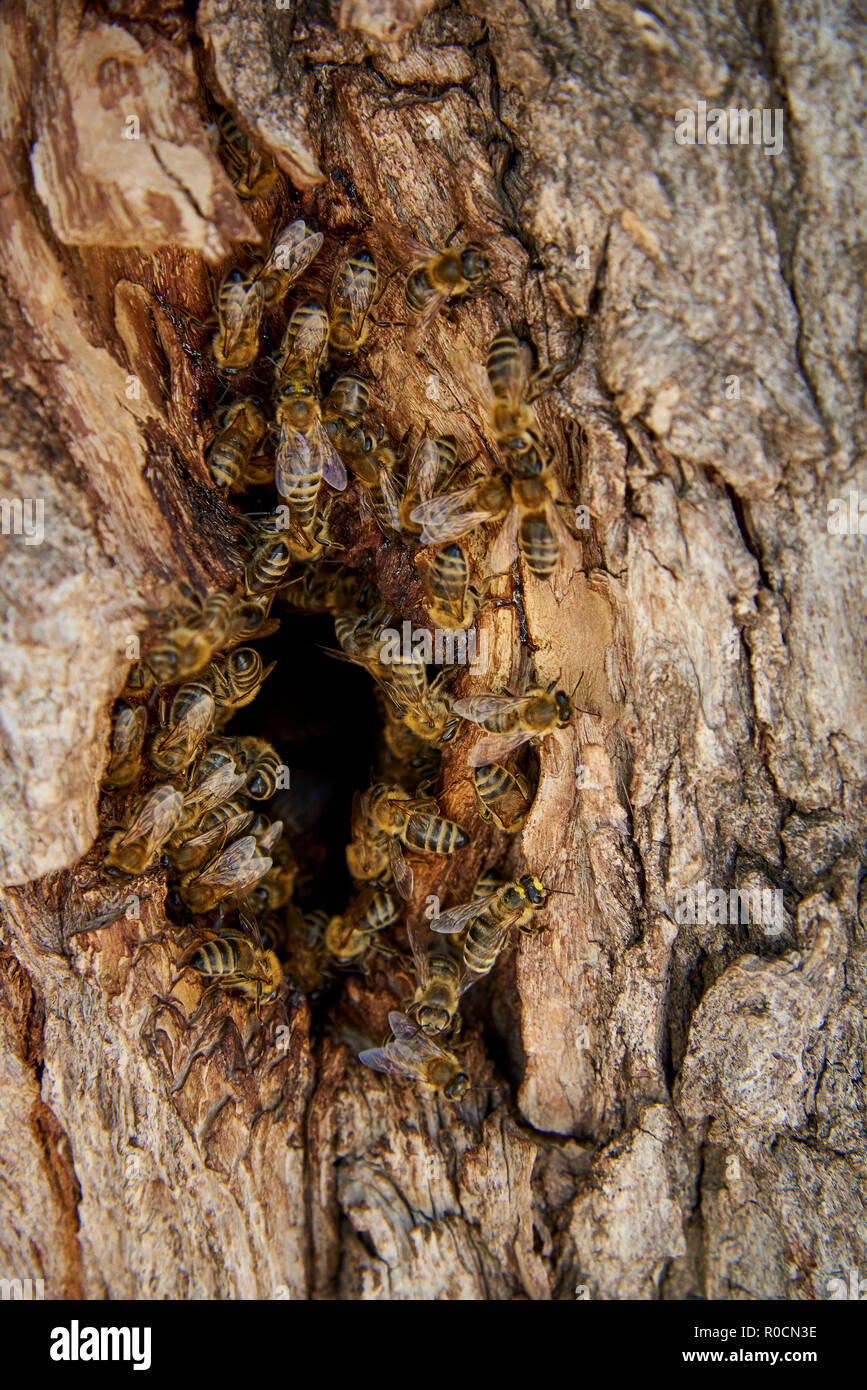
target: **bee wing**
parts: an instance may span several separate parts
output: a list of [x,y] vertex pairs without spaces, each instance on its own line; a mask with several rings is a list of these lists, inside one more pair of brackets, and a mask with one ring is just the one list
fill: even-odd
[[507,756],[533,737],[533,731],[516,731],[506,735],[484,735],[470,751],[468,761],[470,768],[477,768],[497,762],[501,763]]
[[299,482],[304,481],[313,473],[322,474],[322,449],[315,453],[312,438],[284,424],[281,428],[275,464],[275,485],[279,494],[291,500]]
[[410,514],[410,519],[422,526],[421,544],[446,544],[463,536],[476,526],[497,514],[488,510],[465,511],[463,506],[467,498],[475,494],[477,488],[475,484],[468,487],[439,495],[414,507]]
[[407,492],[418,497],[421,502],[430,500],[439,475],[440,463],[440,454],[435,440],[424,437],[415,448],[411,457],[408,469],[406,488]]
[[400,528],[400,517],[399,512],[401,500],[392,476],[384,466],[379,467],[379,489],[387,516],[390,529],[397,533]]
[[192,787],[184,796],[184,810],[195,807],[196,818],[200,818],[205,812],[230,799],[245,783],[245,775],[241,772],[236,772],[232,764],[226,764],[210,774],[199,783]]
[[506,694],[482,693],[465,699],[455,700],[453,707],[455,712],[468,721],[481,725],[493,717],[520,711],[526,706],[527,696],[516,697]]
[[392,836],[388,840],[388,852],[389,862],[395,884],[399,893],[404,900],[409,901],[412,897],[414,889],[414,874],[403,853],[402,847],[396,837]]
[[263,269],[272,267],[288,275],[290,284],[296,280],[312,262],[323,245],[324,238],[321,233],[309,231],[303,219],[299,219],[288,226],[279,237]]
[[453,908],[433,919],[431,926],[432,930],[441,934],[455,934],[461,931],[480,914],[497,894],[491,893],[481,898],[472,900]]
[[378,279],[375,268],[355,269],[347,259],[338,269],[332,283],[329,300],[332,307],[344,303],[349,312],[351,325],[354,333],[359,333],[375,293]]
[[261,935],[258,921],[247,900],[241,899],[237,905],[238,917],[243,933],[250,938],[259,950],[263,949]]
[[[183,797],[175,788],[161,786],[151,790],[120,844],[145,834],[150,835],[156,844],[161,844],[167,838],[178,822],[183,806]],[[157,792],[171,792],[172,795],[156,795]]]
[[317,464],[317,470],[326,482],[337,492],[345,491],[348,480],[346,470],[341,458],[321,423],[317,421],[312,440],[312,451]]
[[195,880],[197,884],[218,887],[230,887],[238,894],[244,893],[258,881],[272,866],[273,862],[269,857],[259,858],[257,854],[258,846],[254,836],[248,835],[232,843],[205,866]]

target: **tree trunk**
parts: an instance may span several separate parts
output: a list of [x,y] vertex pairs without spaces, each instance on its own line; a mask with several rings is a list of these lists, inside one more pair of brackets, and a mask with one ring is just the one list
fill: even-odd
[[[174,0],[123,0],[106,8],[15,0],[3,9],[2,258],[5,355],[1,496],[44,502],[44,540],[4,512],[0,848],[5,888],[0,980],[0,1274],[43,1279],[51,1298],[823,1298],[834,1274],[867,1266],[865,1095],[865,816],[864,548],[856,483],[864,484],[863,113],[851,75],[864,62],[864,32],[842,0],[814,9],[794,4],[634,5],[343,0],[340,6],[201,0],[194,23]],[[408,985],[394,961],[343,978],[325,1013],[294,989],[285,999],[289,1047],[234,994],[191,1023],[202,989],[185,975],[167,1002],[181,947],[164,920],[161,871],[135,882],[142,918],[69,938],[64,930],[93,894],[102,849],[98,812],[112,704],[125,682],[131,646],[184,580],[204,590],[236,584],[244,557],[236,513],[211,487],[202,452],[221,387],[204,357],[210,279],[299,214],[326,233],[309,283],[320,290],[347,247],[365,241],[389,280],[364,362],[389,432],[448,433],[496,468],[484,363],[492,333],[507,325],[567,374],[536,408],[566,500],[559,569],[547,583],[518,568],[525,610],[485,608],[490,670],[455,680],[458,693],[556,680],[582,711],[541,745],[539,794],[520,834],[510,839],[476,817],[463,738],[445,753],[440,806],[473,833],[469,850],[416,868],[418,919],[428,894],[460,903],[482,867],[541,874],[557,888],[541,936],[524,939],[466,999],[466,1061],[476,1089],[458,1106],[361,1067],[352,1041],[379,1042]],[[407,347],[401,284],[416,240],[438,248],[455,228],[489,250],[498,292],[441,311],[415,354]],[[207,136],[207,92],[279,161],[282,181],[266,198],[241,203]],[[342,505],[343,541],[401,617],[423,618],[409,553],[363,533],[356,488]],[[699,104],[769,112],[759,145],[708,141],[678,143],[679,119]],[[513,522],[471,542],[477,573],[507,570],[516,554]],[[764,891],[775,912],[739,922],[735,897]],[[306,656],[287,647],[274,681],[303,682]]]

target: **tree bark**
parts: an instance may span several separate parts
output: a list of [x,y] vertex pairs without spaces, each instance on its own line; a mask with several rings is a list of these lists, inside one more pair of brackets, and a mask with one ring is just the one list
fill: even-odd
[[[341,0],[340,6],[201,0],[194,25],[172,0],[124,0],[107,8],[13,0],[1,14],[4,415],[0,496],[44,500],[44,542],[4,533],[0,849],[4,888],[0,969],[0,1275],[44,1279],[48,1298],[824,1298],[833,1275],[867,1265],[865,1086],[865,818],[864,537],[831,530],[834,502],[867,485],[864,469],[863,112],[853,75],[864,66],[865,35],[846,3],[677,5],[577,4]],[[539,794],[522,832],[511,840],[475,820],[463,739],[444,755],[443,810],[473,830],[472,847],[442,867],[418,866],[416,900],[461,901],[482,865],[542,873],[560,889],[540,938],[524,939],[468,1001],[467,1060],[477,1088],[461,1106],[429,1099],[359,1066],[350,1040],[380,1038],[401,995],[392,967],[348,977],[324,1031],[297,990],[287,995],[288,1049],[234,996],[191,1024],[202,989],[185,977],[167,1003],[180,949],[165,923],[160,872],[136,883],[142,919],[66,939],[63,928],[92,894],[100,858],[98,804],[112,705],[125,681],[130,643],[183,583],[230,588],[244,563],[236,517],[210,486],[202,452],[219,387],[202,357],[211,276],[295,215],[314,219],[327,237],[311,285],[362,237],[389,281],[365,360],[392,433],[427,427],[494,461],[484,363],[490,336],[505,324],[536,345],[541,363],[572,368],[537,410],[567,500],[561,564],[550,584],[522,574],[528,643],[512,608],[484,613],[492,664],[484,679],[462,673],[459,694],[534,677],[578,690],[579,717],[541,745]],[[406,348],[401,289],[413,238],[440,247],[455,228],[489,248],[499,293],[441,312],[416,356]],[[208,91],[279,161],[282,182],[267,198],[241,204],[206,135]],[[676,143],[676,113],[698,105],[782,111],[784,146]],[[341,515],[345,541],[375,567],[383,600],[421,618],[413,571],[363,537],[353,495]],[[774,923],[689,920],[677,907],[700,888],[779,894]],[[471,543],[478,570],[504,570],[515,556],[513,526]]]

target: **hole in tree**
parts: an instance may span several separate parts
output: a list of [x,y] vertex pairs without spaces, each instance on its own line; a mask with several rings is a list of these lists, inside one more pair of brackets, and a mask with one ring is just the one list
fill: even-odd
[[354,890],[344,856],[349,839],[353,792],[368,787],[375,762],[379,719],[372,680],[363,669],[330,656],[322,648],[337,649],[332,617],[301,614],[280,603],[273,612],[280,618],[280,630],[256,645],[264,664],[278,662],[253,703],[235,715],[226,732],[235,735],[252,735],[271,742],[289,771],[289,787],[261,806],[270,819],[281,819],[303,871],[295,898],[305,907],[321,907],[333,913],[344,911]]

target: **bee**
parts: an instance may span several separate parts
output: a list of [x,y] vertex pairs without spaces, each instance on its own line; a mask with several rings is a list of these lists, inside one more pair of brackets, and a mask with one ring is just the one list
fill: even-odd
[[523,774],[514,772],[507,767],[496,763],[473,767],[473,782],[482,817],[507,833],[514,833],[522,826],[532,806],[533,792],[529,782]]
[[327,913],[317,911],[303,915],[296,909],[290,909],[286,921],[287,953],[287,972],[291,978],[305,994],[310,994],[321,988],[325,982],[324,967],[324,934],[329,918]]
[[535,931],[534,916],[547,906],[549,892],[537,876],[528,874],[516,881],[510,881],[486,895],[477,897],[440,915],[431,922],[432,930],[441,934],[456,934],[468,928],[463,947],[463,968],[460,987],[461,994],[472,984],[489,973],[495,964],[513,929],[529,934]]
[[242,492],[251,482],[248,472],[251,458],[266,432],[265,417],[258,403],[249,396],[227,405],[217,416],[218,433],[210,449],[207,460],[207,466],[215,486],[233,492]]
[[246,736],[231,741],[231,746],[236,757],[246,776],[247,794],[255,800],[266,800],[273,796],[279,788],[283,765],[279,755],[269,742],[250,736]]
[[434,626],[447,630],[468,628],[473,624],[479,610],[480,594],[469,582],[469,565],[465,554],[458,544],[452,543],[435,552],[429,560],[417,560],[417,567],[424,591],[425,607]]
[[404,296],[407,307],[416,320],[408,339],[411,347],[418,342],[446,301],[469,292],[476,294],[490,275],[490,263],[482,248],[474,243],[462,247],[448,248],[431,256],[414,267],[407,277],[404,287]]
[[417,1081],[437,1094],[441,1094],[449,1099],[460,1100],[469,1088],[469,1077],[461,1069],[457,1057],[428,1037],[416,1023],[404,1014],[393,1010],[387,1017],[394,1038],[383,1047],[366,1050],[359,1054],[359,1060],[366,1066],[401,1080]]
[[356,881],[365,882],[384,880],[390,872],[389,849],[388,838],[372,820],[370,812],[370,791],[364,793],[354,792],[352,806],[351,840],[346,850],[346,861],[351,875]]
[[323,235],[308,228],[303,219],[298,219],[287,226],[280,234],[258,274],[263,287],[265,306],[273,307],[282,301],[292,284],[302,275],[318,254],[324,241]]
[[306,572],[290,582],[283,591],[283,597],[294,607],[307,612],[335,614],[347,609],[354,602],[358,592],[358,578],[353,572],[342,567],[332,568],[324,565],[310,566]]
[[218,366],[224,370],[237,371],[251,367],[256,358],[259,348],[259,334],[264,304],[264,290],[260,281],[243,276],[237,269],[228,273],[219,290],[216,306],[218,326],[212,341],[212,351]]
[[336,491],[343,491],[347,483],[346,470],[321,421],[319,406],[313,387],[301,377],[293,377],[286,380],[280,388],[277,409],[280,431],[275,474],[276,489],[289,505],[294,529],[309,548],[311,558],[316,558],[317,544],[315,536],[319,495],[323,479]]
[[228,801],[236,795],[245,784],[245,775],[236,769],[234,759],[226,749],[217,746],[207,749],[189,775],[188,786],[183,798],[184,807],[182,829],[193,825],[208,811]]
[[540,741],[552,732],[567,727],[573,712],[572,700],[563,690],[554,691],[555,681],[546,688],[531,687],[522,695],[484,693],[453,702],[453,711],[460,717],[483,728],[487,736],[479,740],[470,753],[469,766],[478,768],[504,757],[529,740]]
[[409,518],[420,527],[420,537],[422,545],[442,545],[458,540],[480,525],[496,521],[505,515],[512,500],[509,485],[499,478],[488,475],[478,479],[466,487],[439,494],[413,508]]
[[111,736],[111,754],[103,779],[104,787],[122,789],[132,786],[139,778],[143,771],[142,749],[147,726],[147,709],[143,706],[132,707],[122,702],[114,713]]
[[329,957],[339,966],[360,965],[366,958],[378,934],[398,920],[400,912],[397,902],[386,890],[369,888],[359,895],[346,913],[329,919],[324,932],[324,947]]
[[328,343],[328,316],[317,300],[309,300],[297,306],[293,311],[284,333],[276,364],[276,380],[278,389],[283,377],[299,377],[312,384],[317,378]]
[[239,647],[220,660],[211,663],[204,675],[213,694],[216,705],[224,718],[250,703],[258,693],[264,681],[277,664],[273,662],[264,668],[261,657],[256,649],[249,647]]
[[183,834],[173,836],[169,843],[167,854],[173,866],[182,874],[198,868],[210,857],[222,850],[226,843],[236,839],[252,828],[253,813],[245,808],[240,801],[232,800],[221,803],[205,812],[196,824],[185,829]]
[[179,888],[181,899],[191,912],[198,914],[209,912],[230,896],[237,900],[246,896],[272,866],[273,860],[262,852],[254,836],[246,835],[230,844],[202,867],[198,867],[181,878]]
[[154,787],[139,802],[131,823],[126,829],[120,830],[113,835],[103,861],[108,871],[133,876],[141,874],[152,864],[179,821],[183,810],[183,794],[173,787],[161,784]]
[[329,292],[329,344],[336,357],[344,358],[356,353],[363,345],[368,335],[370,326],[370,312],[378,284],[378,272],[372,256],[365,248],[344,260],[336,269]]
[[253,595],[279,587],[285,578],[294,558],[291,547],[286,540],[273,537],[261,541],[256,547],[245,569],[244,580],[246,594]]
[[381,428],[379,442],[375,444],[370,436],[365,436],[363,449],[359,452],[349,452],[348,456],[351,469],[354,475],[363,485],[362,510],[371,514],[385,535],[398,535],[400,531],[400,497],[392,477],[397,462],[395,453]]
[[428,953],[417,948],[414,938],[410,937],[416,963],[418,984],[414,997],[407,1012],[416,1019],[423,1032],[431,1037],[444,1033],[451,1028],[459,1008],[461,971],[460,963],[450,954]]
[[367,805],[369,820],[375,831],[387,838],[388,863],[398,891],[404,899],[411,899],[414,885],[413,873],[403,854],[402,846],[425,853],[451,854],[467,845],[470,839],[460,826],[440,815],[437,802],[429,798],[418,798],[396,785],[375,784],[369,791]]
[[267,196],[276,182],[279,174],[277,164],[268,153],[259,150],[239,128],[227,111],[221,111],[216,118],[216,124],[222,146],[224,162],[238,196],[245,200]]
[[151,763],[160,771],[169,775],[176,775],[186,770],[198,753],[205,737],[212,727],[216,708],[210,689],[202,681],[179,686],[172,702],[166,724],[164,712],[161,721],[164,729],[155,735],[151,743],[149,753]]
[[194,591],[185,587],[183,593],[192,606],[192,610],[177,619],[174,624],[155,644],[145,657],[145,661],[159,684],[175,684],[199,673],[228,641],[239,612],[236,600],[229,594],[217,592],[204,599]]
[[541,393],[537,386],[542,377],[531,378],[522,346],[511,332],[500,332],[491,340],[486,365],[493,398],[490,415],[491,428],[501,453],[511,469],[522,470],[525,476],[542,470],[550,459],[550,451],[541,439],[532,403]]
[[421,524],[412,519],[412,511],[423,503],[429,502],[438,491],[444,491],[456,471],[457,442],[453,436],[447,435],[431,439],[424,437],[416,447],[411,456],[402,500],[400,506],[400,522],[402,531],[409,536],[418,536],[422,529]]

